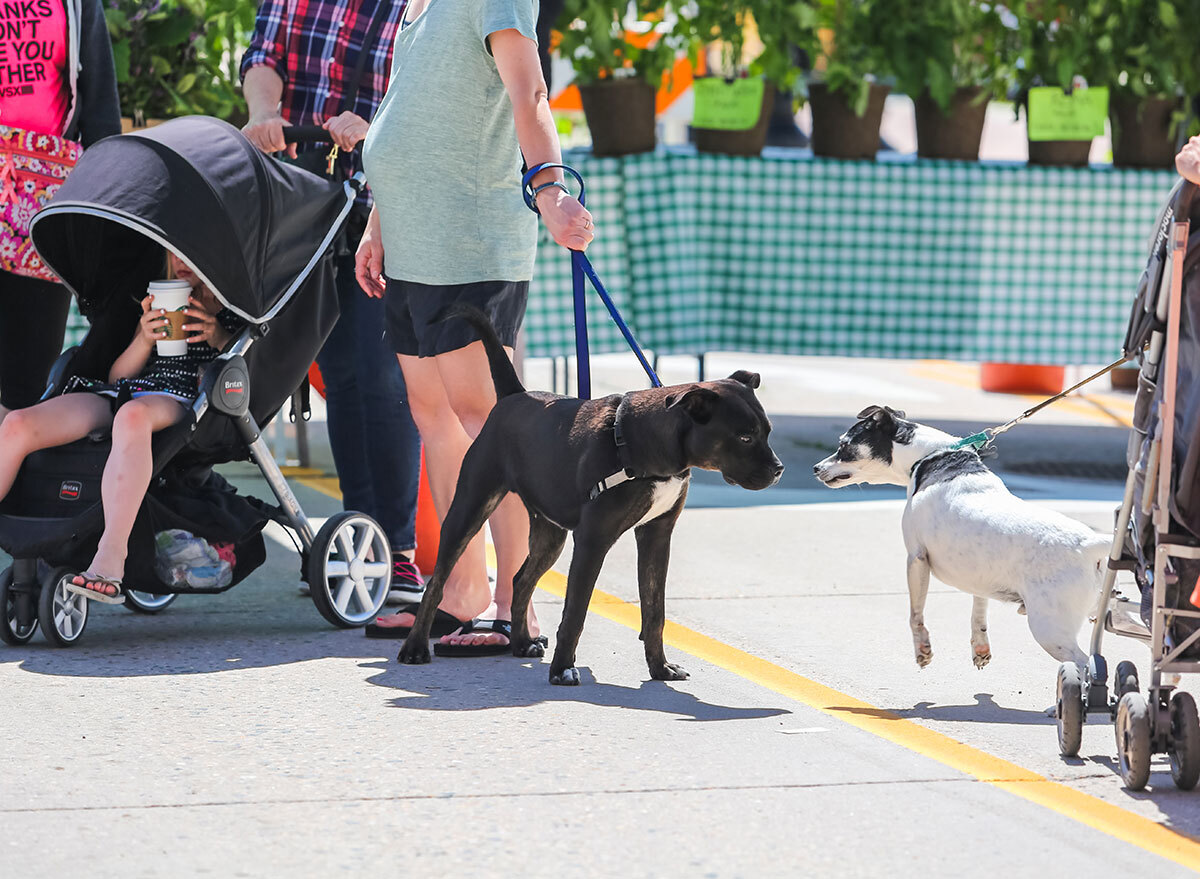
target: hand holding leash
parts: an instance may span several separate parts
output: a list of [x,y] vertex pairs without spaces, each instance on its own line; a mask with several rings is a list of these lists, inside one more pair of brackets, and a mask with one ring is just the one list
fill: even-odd
[[[542,213],[539,207],[543,205],[549,207],[552,198],[544,193],[555,192],[561,197],[554,199],[554,205],[569,200],[579,205],[579,212],[567,218],[573,223],[563,231],[570,233],[572,228],[581,242],[576,246],[572,245],[572,234],[560,238],[546,217],[548,227],[558,243],[572,251],[572,269],[577,365],[577,390],[579,398],[590,399],[590,370],[585,293],[585,276],[596,290],[623,336],[638,359],[654,387],[663,387],[661,382],[634,337],[583,251],[592,239],[592,218],[585,208],[586,189],[582,176],[572,168],[563,164],[543,163],[530,168],[522,178],[523,196],[528,207],[536,213]],[[531,180],[543,170],[559,168],[575,177],[579,184],[578,199],[569,196],[565,185],[557,181],[544,183],[535,188]]]
[[[584,206],[584,189],[581,177],[566,166],[542,164],[529,171],[523,179],[526,203],[535,213],[539,213],[556,243],[572,251],[583,252],[594,238],[594,223],[591,215]],[[532,177],[540,171],[556,167],[563,168],[574,174],[580,183],[580,194],[578,198],[572,196],[565,185],[557,181],[551,181],[532,187]]]

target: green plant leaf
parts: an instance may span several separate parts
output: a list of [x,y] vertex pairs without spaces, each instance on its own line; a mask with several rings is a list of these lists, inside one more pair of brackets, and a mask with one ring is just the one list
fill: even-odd
[[106,24],[110,35],[114,37],[118,37],[128,30],[129,26],[128,18],[122,9],[116,8],[105,8],[104,13]]
[[117,82],[121,85],[130,81],[130,64],[131,50],[128,40],[123,40],[113,44],[112,48],[114,64]]

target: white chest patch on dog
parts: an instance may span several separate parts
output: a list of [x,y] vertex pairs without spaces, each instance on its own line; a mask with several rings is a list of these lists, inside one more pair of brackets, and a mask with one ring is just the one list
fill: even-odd
[[683,489],[685,483],[683,477],[675,477],[655,483],[653,491],[650,509],[633,527],[637,527],[659,517],[671,509],[677,501]]

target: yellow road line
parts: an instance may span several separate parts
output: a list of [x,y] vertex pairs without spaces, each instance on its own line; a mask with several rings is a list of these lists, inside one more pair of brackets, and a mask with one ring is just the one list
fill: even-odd
[[[758,657],[668,620],[663,634],[667,644],[736,675],[936,761],[1128,843],[1193,869],[1200,869],[1200,842],[1131,812],[975,748],[807,678]],[[640,608],[597,589],[590,604],[590,612],[640,632]],[[539,582],[539,587],[558,597],[565,597],[566,576],[552,570]]]
[[336,476],[329,476],[324,471],[312,468],[292,467],[282,467],[281,471],[285,477],[294,479],[298,482],[336,500],[341,500],[340,482]]
[[[823,712],[839,720],[1132,845],[1195,870],[1200,870],[1200,842],[1154,821],[1047,778],[1011,762],[982,751],[693,630],[668,620],[663,634],[666,644],[772,691]],[[640,608],[604,591],[594,590],[589,611],[635,631],[640,631]],[[567,577],[553,569],[540,580],[538,587],[560,598],[565,597]],[[296,481],[329,495],[328,484],[336,479],[299,476]],[[495,566],[494,548],[487,545],[488,563]]]

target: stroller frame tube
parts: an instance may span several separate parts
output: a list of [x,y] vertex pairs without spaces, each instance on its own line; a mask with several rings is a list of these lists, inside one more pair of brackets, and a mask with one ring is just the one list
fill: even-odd
[[[315,532],[309,520],[287,482],[252,416],[247,412],[239,418],[233,418],[239,433],[249,448],[252,459],[267,482],[291,525],[298,535],[306,552],[310,550],[315,540]],[[256,340],[251,328],[245,328],[227,352],[231,356],[243,357]],[[193,414],[197,424],[211,404],[207,394],[201,394],[193,405]]]
[[1200,640],[1200,629],[1167,651],[1166,634],[1171,618],[1200,618],[1200,611],[1166,607],[1170,558],[1200,559],[1200,547],[1170,543],[1170,495],[1173,465],[1183,267],[1190,225],[1186,220],[1172,224],[1169,265],[1160,284],[1155,306],[1155,318],[1165,329],[1154,329],[1143,359],[1142,374],[1163,386],[1157,427],[1149,439],[1145,492],[1141,498],[1136,497],[1137,467],[1130,467],[1115,527],[1091,641],[1088,683],[1088,711],[1115,710],[1115,706],[1089,697],[1106,692],[1106,681],[1091,678],[1100,654],[1104,632],[1130,636],[1128,632],[1113,628],[1110,604],[1134,504],[1139,502],[1145,511],[1152,508],[1156,542],[1152,589],[1152,616],[1149,638],[1151,653],[1151,678],[1148,689],[1153,735],[1160,747],[1170,725],[1170,691],[1174,689],[1173,682],[1164,687],[1163,674],[1200,671],[1200,661],[1179,659],[1189,647]]

